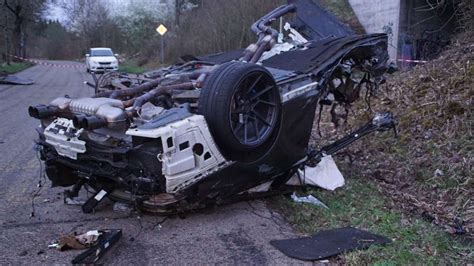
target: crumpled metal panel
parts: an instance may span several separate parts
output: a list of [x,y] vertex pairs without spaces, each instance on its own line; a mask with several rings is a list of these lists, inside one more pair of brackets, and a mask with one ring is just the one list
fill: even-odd
[[7,76],[0,77],[0,84],[19,85],[30,85],[34,84],[33,80],[28,79],[20,78],[16,76],[10,75],[5,75]]
[[288,0],[288,3],[296,6],[296,18],[289,23],[308,40],[318,40],[333,37],[340,37],[352,35],[355,33],[350,28],[342,23],[333,15],[326,10],[318,2],[320,1],[306,0]]

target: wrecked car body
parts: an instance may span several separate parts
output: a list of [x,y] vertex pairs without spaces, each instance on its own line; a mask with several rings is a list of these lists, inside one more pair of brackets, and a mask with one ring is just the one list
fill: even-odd
[[[42,125],[37,128],[41,159],[46,163],[46,173],[54,186],[73,187],[66,195],[74,197],[85,183],[97,192],[83,206],[83,212],[89,212],[105,197],[118,201],[132,203],[139,208],[156,213],[173,213],[250,197],[252,188],[266,183],[270,184],[265,195],[281,192],[287,182],[298,170],[310,161],[335,152],[370,132],[392,128],[394,123],[390,114],[379,115],[358,131],[319,151],[309,150],[308,145],[318,105],[336,102],[347,106],[358,99],[363,85],[374,90],[384,81],[383,76],[389,69],[387,49],[387,36],[383,34],[355,35],[326,12],[321,25],[337,29],[333,35],[319,29],[310,22],[312,12],[321,12],[321,7],[308,0],[291,1],[287,4],[274,10],[256,22],[252,27],[259,40],[244,50],[199,57],[188,57],[183,63],[158,70],[140,79],[128,79],[116,74],[90,98],[72,99],[68,97],[57,98],[47,105],[30,106],[29,115],[40,120]],[[283,40],[278,40],[279,33],[270,26],[271,22],[291,12],[297,15],[292,22],[285,24],[289,35]]]

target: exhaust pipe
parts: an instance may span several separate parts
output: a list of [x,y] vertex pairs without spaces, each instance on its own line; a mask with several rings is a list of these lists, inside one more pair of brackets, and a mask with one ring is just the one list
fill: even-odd
[[107,126],[108,123],[107,123],[106,119],[100,117],[94,116],[86,116],[80,115],[78,116],[74,116],[72,120],[73,122],[74,127],[79,128],[83,128],[87,130],[92,130],[100,128]]
[[107,122],[104,118],[96,117],[98,116],[93,116],[84,118],[82,123],[83,127],[84,128],[88,130],[92,130],[100,128],[107,126],[108,123]]
[[74,116],[72,119],[73,124],[75,128],[79,128],[77,129],[83,128],[84,119],[87,117],[83,115],[76,115],[78,116]]
[[30,106],[28,109],[29,116],[37,119],[47,119],[56,116],[59,110],[59,108],[54,106],[39,105],[37,106]]

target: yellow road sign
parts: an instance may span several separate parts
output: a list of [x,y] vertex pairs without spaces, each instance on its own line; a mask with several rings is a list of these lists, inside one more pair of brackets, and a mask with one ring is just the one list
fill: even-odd
[[169,30],[162,24],[160,24],[158,28],[155,30],[162,36]]

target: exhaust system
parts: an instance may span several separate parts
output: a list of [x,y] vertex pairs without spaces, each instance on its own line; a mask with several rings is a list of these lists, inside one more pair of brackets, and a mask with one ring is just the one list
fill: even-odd
[[55,106],[39,105],[35,106],[30,106],[28,109],[29,116],[38,119],[47,119],[52,117],[57,116],[58,112],[59,112],[59,108]]
[[74,116],[72,120],[73,122],[74,127],[79,128],[77,129],[83,128],[87,130],[92,130],[104,127],[108,125],[108,123],[106,119],[99,117],[95,116],[91,116],[77,115],[78,116]]
[[253,63],[257,63],[260,58],[265,51],[271,50],[274,45],[276,44],[276,40],[278,36],[278,32],[270,26],[271,22],[287,14],[296,12],[296,6],[292,4],[284,5],[277,8],[257,21],[251,26],[251,30],[256,34],[258,38],[257,42],[248,46],[244,52],[244,56],[240,59],[246,62]]

